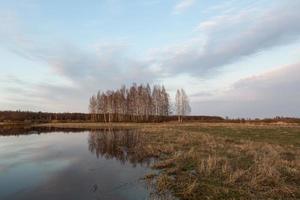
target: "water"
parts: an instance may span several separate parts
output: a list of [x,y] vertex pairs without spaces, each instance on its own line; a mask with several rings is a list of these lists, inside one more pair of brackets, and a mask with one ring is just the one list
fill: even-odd
[[58,130],[54,131],[46,131],[19,130],[14,132],[11,130],[12,136],[7,131],[5,136],[0,136],[0,200],[27,200],[41,199],[45,200],[64,199],[105,199],[109,200],[144,199],[149,199],[150,193],[147,189],[146,185],[141,179],[145,174],[152,172],[149,168],[150,160],[146,160],[136,157],[128,151],[140,143],[141,139],[138,133],[131,130],[121,130],[75,131],[63,132]]

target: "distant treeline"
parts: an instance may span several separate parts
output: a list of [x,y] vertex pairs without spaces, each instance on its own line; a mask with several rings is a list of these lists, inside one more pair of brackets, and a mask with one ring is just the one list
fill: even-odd
[[253,119],[249,118],[241,118],[233,119],[225,118],[225,120],[223,121],[230,123],[295,123],[300,124],[300,118],[286,117],[282,117],[276,116],[278,117],[270,118],[262,118],[264,119],[257,118]]
[[9,121],[16,122],[24,122],[28,121],[35,122],[42,122],[61,121],[86,121],[90,119],[90,115],[89,114],[81,113],[57,113],[41,112],[21,111],[0,111],[0,122],[11,122]]
[[[96,118],[92,120],[92,114],[82,113],[54,113],[40,112],[18,111],[0,111],[0,122],[17,122],[24,123],[22,122],[35,123],[60,122],[105,122],[104,118],[104,114],[97,114]],[[263,119],[243,119],[245,118],[235,119],[224,118],[217,116],[184,116],[184,121],[213,122],[240,123],[293,123],[300,123],[300,119],[298,118],[279,117]],[[164,116],[148,116],[148,120],[144,119],[142,120],[128,115],[124,115],[121,120],[124,122],[161,122],[178,121],[178,115]],[[120,122],[116,114],[111,116],[112,122]],[[105,117],[108,118],[108,113]]]
[[[70,113],[52,113],[40,112],[18,111],[0,111],[0,122],[26,122],[30,123],[33,122],[37,123],[56,122],[105,122],[105,119],[108,119],[108,114],[104,114]],[[111,122],[163,122],[174,121],[178,120],[178,117],[174,115],[170,116],[159,116],[149,115],[147,119],[145,118],[138,118],[134,116],[130,115],[125,115],[121,116],[121,118],[119,114],[111,114]],[[225,120],[222,117],[216,116],[185,116],[183,121],[192,121],[215,122],[221,122]]]

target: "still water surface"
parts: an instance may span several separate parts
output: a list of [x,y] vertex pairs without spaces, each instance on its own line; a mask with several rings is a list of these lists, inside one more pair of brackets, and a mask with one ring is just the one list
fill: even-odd
[[3,200],[66,199],[99,199],[116,200],[120,199],[124,200],[129,199],[149,199],[150,194],[146,187],[146,185],[140,178],[151,171],[148,166],[150,161],[140,161],[131,156],[126,150],[139,143],[139,135],[135,132],[131,130],[98,130],[96,131],[65,132],[57,131],[48,133],[40,132],[30,132],[30,134],[0,136],[0,199]]

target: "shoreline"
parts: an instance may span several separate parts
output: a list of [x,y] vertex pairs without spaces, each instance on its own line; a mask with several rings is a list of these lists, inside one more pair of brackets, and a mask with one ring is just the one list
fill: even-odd
[[167,122],[113,122],[109,123],[101,122],[50,122],[46,123],[30,122],[0,122],[0,127],[11,126],[21,126],[42,127],[65,128],[85,128],[89,129],[89,128],[93,129],[102,128],[142,128],[165,127],[171,127],[171,128],[187,126],[208,126],[210,127],[221,126],[246,127],[270,127],[274,128],[275,127],[296,127],[294,128],[300,127],[300,124],[296,123],[267,123],[247,122],[243,123],[221,122],[212,122],[190,121],[185,121],[180,123],[176,121],[171,121]]
[[[114,148],[121,149],[126,147],[131,156],[140,160],[152,158],[158,159],[150,167],[155,170],[161,170],[156,174],[148,174],[143,178],[161,192],[172,192],[177,198],[192,199],[196,197],[216,199],[239,199],[243,197],[253,199],[261,197],[272,199],[278,197],[287,200],[300,195],[295,184],[298,179],[293,179],[288,177],[300,177],[299,149],[300,145],[299,124],[264,124],[242,123],[222,123],[188,122],[179,123],[175,122],[149,123],[106,123],[84,122],[47,123],[31,124],[26,128],[49,129],[49,133],[57,129],[77,129],[71,131],[81,131],[80,129],[90,129],[89,134],[98,134],[100,140],[106,135],[96,131],[103,128],[106,133],[107,144]],[[126,136],[114,133],[114,129],[134,129],[133,133]],[[139,142],[135,145],[126,145],[130,138],[139,138]],[[6,129],[22,128],[19,123],[15,127],[10,122]],[[268,193],[275,188],[276,192]],[[4,134],[7,126],[3,126]]]

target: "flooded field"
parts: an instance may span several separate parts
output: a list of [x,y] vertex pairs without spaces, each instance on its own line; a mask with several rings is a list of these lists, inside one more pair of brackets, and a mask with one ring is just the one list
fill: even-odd
[[189,199],[193,200],[204,199],[300,199],[300,126],[291,124],[286,125],[254,124],[187,123],[133,124],[70,123],[55,123],[24,128],[1,127],[0,132],[0,200],[33,199],[100,199],[104,200],[149,199]]
[[138,160],[129,154],[127,150],[137,144],[140,138],[136,132],[129,130],[107,130],[87,131],[81,130],[64,132],[58,131],[36,131],[19,129],[13,131],[11,130],[4,135],[0,136],[0,200],[51,199],[141,199],[150,199],[150,194],[145,183],[142,179],[147,173],[154,171],[149,168],[150,160]]

